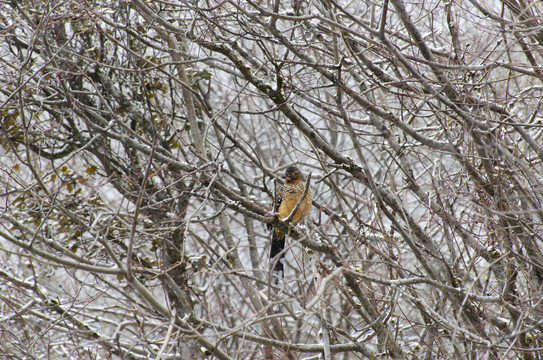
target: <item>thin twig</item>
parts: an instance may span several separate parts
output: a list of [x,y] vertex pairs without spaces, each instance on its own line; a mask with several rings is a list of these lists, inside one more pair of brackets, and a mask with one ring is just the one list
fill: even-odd
[[171,317],[169,326],[167,331],[166,336],[160,350],[159,351],[156,357],[156,360],[160,360],[162,357],[167,347],[171,337],[171,335],[173,331],[177,314],[175,307],[172,310],[172,315]]
[[379,36],[381,39],[384,38],[385,34],[386,19],[387,15],[388,7],[389,0],[384,0],[383,5],[382,16],[381,16],[379,32]]
[[154,136],[153,147],[152,145],[150,156],[149,154],[149,159],[142,183],[139,195],[136,203],[136,207],[132,223],[127,253],[127,264],[126,269],[129,276],[132,276],[132,261],[133,247],[134,243],[137,224],[137,220],[145,192],[153,160],[156,147],[157,139],[157,135],[155,132]]

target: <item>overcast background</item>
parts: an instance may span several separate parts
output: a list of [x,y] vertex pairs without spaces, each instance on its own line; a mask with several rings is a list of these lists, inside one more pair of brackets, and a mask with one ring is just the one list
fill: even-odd
[[[543,347],[542,169],[543,5],[536,0],[460,1],[233,0],[215,1],[0,1],[0,358],[22,359],[542,359]],[[285,168],[295,163],[308,179],[315,203],[306,222],[293,228],[273,217],[273,202]],[[276,286],[270,283],[268,222],[288,233],[284,281]]]

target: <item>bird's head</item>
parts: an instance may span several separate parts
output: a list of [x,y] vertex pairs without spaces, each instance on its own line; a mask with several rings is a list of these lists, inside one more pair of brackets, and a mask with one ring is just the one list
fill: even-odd
[[300,170],[295,166],[292,165],[287,168],[285,174],[286,181],[288,182],[300,180],[302,177]]

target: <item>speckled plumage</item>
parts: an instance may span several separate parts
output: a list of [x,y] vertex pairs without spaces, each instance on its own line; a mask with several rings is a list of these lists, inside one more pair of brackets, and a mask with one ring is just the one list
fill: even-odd
[[[276,202],[276,212],[279,218],[283,220],[288,218],[291,213],[296,207],[304,193],[306,185],[299,170],[296,166],[289,166],[286,171],[286,181],[279,191],[279,197]],[[274,266],[274,283],[277,283],[282,276],[284,269],[283,261],[285,255],[283,251],[285,247],[285,234],[277,229],[273,230],[272,241],[270,255],[270,259],[274,259],[277,255],[281,254]],[[306,196],[302,201],[297,211],[291,220],[291,224],[297,224],[303,220],[308,214],[310,210],[312,202],[311,192],[308,190]]]

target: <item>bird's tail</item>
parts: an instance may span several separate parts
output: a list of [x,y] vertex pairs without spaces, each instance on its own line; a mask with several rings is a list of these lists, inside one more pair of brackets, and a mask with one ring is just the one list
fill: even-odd
[[[283,251],[285,248],[285,234],[278,231],[274,230],[272,234],[272,238],[270,254],[270,260],[274,261],[274,265],[272,279],[272,283],[277,284],[283,278],[284,270],[284,262],[285,254]],[[275,258],[280,254],[281,254],[279,258]]]

